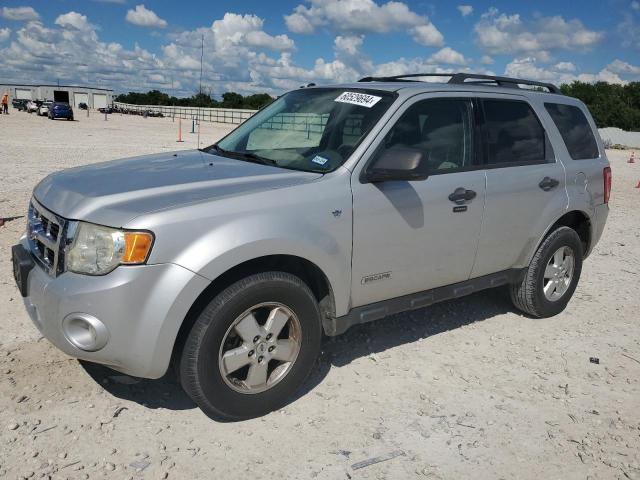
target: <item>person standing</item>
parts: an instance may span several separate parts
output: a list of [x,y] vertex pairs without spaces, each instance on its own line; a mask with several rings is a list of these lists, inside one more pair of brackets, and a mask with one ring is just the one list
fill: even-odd
[[5,93],[2,97],[1,103],[2,109],[2,113],[6,114],[10,113],[8,111],[8,107],[9,97],[7,93]]

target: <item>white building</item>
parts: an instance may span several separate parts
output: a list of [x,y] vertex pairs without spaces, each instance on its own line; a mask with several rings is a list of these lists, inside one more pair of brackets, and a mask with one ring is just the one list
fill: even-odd
[[13,84],[0,84],[0,95],[9,94],[10,101],[15,98],[20,99],[49,100],[69,103],[69,104],[76,108],[80,103],[85,103],[91,108],[100,108],[112,104],[113,90],[101,88],[79,86],[57,85],[35,85]]

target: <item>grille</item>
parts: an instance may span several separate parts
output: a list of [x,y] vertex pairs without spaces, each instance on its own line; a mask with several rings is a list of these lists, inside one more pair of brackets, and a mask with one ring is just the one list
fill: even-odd
[[66,221],[44,208],[33,198],[29,208],[27,228],[27,235],[31,252],[35,259],[45,270],[50,276],[56,276],[64,271],[64,250],[65,244],[62,240],[65,234]]

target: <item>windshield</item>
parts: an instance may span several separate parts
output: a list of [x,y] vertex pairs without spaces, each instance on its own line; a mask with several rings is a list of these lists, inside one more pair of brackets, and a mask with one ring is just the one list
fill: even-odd
[[394,93],[374,90],[331,88],[298,89],[284,95],[246,121],[222,140],[204,151],[230,157],[292,169],[325,173],[335,170],[347,159],[396,98]]

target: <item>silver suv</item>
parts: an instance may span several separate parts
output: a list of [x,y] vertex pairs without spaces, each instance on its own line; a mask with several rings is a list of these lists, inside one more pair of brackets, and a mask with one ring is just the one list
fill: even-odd
[[312,369],[324,335],[339,335],[351,326],[493,287],[507,286],[516,308],[533,317],[555,316],[565,308],[576,287],[583,262],[601,236],[608,213],[611,171],[593,121],[582,102],[562,95],[554,85],[507,78],[454,73],[446,84],[420,81],[425,75],[363,79],[355,84],[301,88],[280,97],[214,145],[204,149],[151,155],[75,168],[50,175],[36,186],[29,209],[27,233],[12,250],[15,276],[29,314],[42,334],[67,354],[140,377],[157,378],[165,374],[172,360],[185,391],[211,418],[238,419],[262,415],[285,404]]

